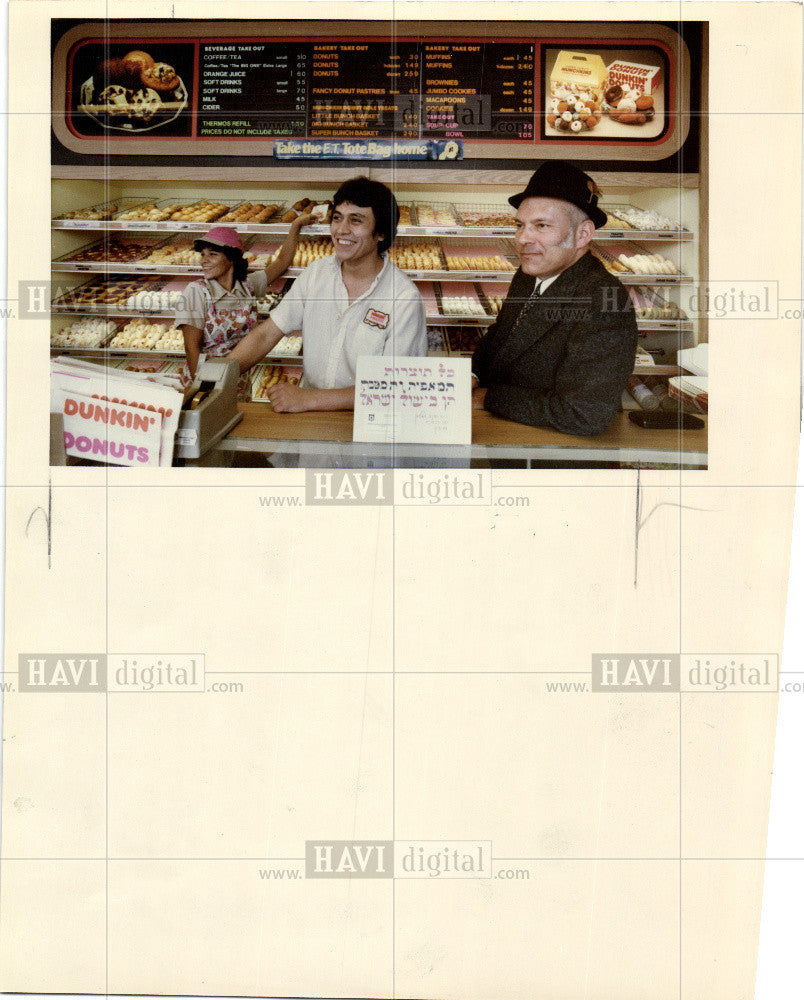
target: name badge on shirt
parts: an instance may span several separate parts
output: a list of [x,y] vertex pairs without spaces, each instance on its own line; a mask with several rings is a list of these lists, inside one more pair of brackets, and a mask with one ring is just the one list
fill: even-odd
[[363,322],[368,325],[376,327],[383,330],[387,328],[390,319],[389,314],[370,308],[365,315]]

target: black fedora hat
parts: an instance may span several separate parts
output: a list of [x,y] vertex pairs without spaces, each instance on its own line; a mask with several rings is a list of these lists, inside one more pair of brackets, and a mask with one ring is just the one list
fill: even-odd
[[598,189],[593,180],[584,172],[568,162],[557,160],[550,160],[543,163],[531,177],[524,191],[510,197],[508,201],[514,208],[518,208],[522,201],[531,197],[546,197],[570,202],[586,214],[597,228],[606,224],[608,216],[598,207]]

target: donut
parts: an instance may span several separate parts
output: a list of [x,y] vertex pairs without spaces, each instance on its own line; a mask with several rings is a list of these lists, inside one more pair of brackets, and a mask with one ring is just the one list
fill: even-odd
[[179,84],[179,79],[173,67],[165,63],[155,63],[154,65],[143,70],[140,74],[140,80],[143,87],[152,89],[161,94],[174,91]]
[[113,118],[122,116],[127,117],[129,113],[128,96],[128,91],[123,87],[119,85],[109,85],[100,94],[98,98],[98,103],[105,106],[104,110],[106,114]]
[[131,95],[129,103],[131,107],[131,117],[139,121],[150,122],[156,114],[162,110],[163,105],[158,93],[152,89],[148,88],[144,88],[137,91]]

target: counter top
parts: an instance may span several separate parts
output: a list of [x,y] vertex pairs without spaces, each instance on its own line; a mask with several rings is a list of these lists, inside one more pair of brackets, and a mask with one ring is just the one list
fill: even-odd
[[241,403],[243,419],[218,446],[221,450],[233,450],[325,455],[330,454],[362,460],[374,457],[413,459],[417,457],[447,459],[454,458],[459,461],[499,458],[565,462],[624,462],[668,465],[705,466],[707,461],[707,426],[697,431],[647,430],[635,426],[624,412],[618,413],[608,431],[593,437],[569,435],[547,428],[535,428],[502,419],[482,410],[472,411],[472,444],[467,446],[398,444],[386,445],[352,442],[353,413],[349,411],[276,414],[268,403]]

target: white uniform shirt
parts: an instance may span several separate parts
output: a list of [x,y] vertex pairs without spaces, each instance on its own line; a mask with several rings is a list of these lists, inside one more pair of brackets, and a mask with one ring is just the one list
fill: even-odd
[[427,356],[426,320],[424,303],[413,282],[385,257],[381,271],[368,290],[350,305],[339,262],[334,254],[308,265],[269,316],[286,335],[301,328],[303,340],[304,383],[306,387],[319,389],[342,388],[355,384],[357,358],[362,355],[385,356]]

